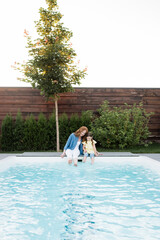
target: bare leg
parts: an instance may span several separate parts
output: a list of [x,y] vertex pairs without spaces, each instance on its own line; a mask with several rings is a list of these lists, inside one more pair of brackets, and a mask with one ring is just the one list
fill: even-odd
[[82,162],[85,163],[87,158],[85,155]]
[[68,162],[68,164],[72,164],[72,159],[69,159]]
[[78,167],[77,166],[77,163],[78,159],[74,159],[74,166]]
[[91,164],[94,164],[94,157],[92,157],[91,160]]

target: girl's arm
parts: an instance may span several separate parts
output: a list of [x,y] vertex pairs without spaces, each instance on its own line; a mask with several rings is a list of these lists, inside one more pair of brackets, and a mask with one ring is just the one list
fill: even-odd
[[83,144],[83,151],[86,152],[87,152],[86,148]]
[[95,156],[98,156],[99,154],[99,153],[96,148],[95,143],[93,143],[93,147]]

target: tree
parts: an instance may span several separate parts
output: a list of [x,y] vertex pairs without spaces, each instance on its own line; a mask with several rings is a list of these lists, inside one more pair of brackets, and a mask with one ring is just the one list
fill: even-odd
[[57,141],[57,151],[59,151],[59,135],[58,112],[58,103],[59,93],[70,92],[74,90],[72,85],[79,84],[81,79],[85,77],[87,68],[80,70],[75,62],[76,60],[76,54],[71,44],[70,40],[73,34],[69,29],[64,27],[64,25],[61,21],[62,15],[58,10],[57,0],[46,0],[47,5],[46,9],[41,7],[39,10],[40,17],[38,21],[35,21],[36,30],[38,34],[38,38],[33,40],[26,29],[24,32],[25,36],[27,39],[27,44],[29,59],[28,61],[22,64],[18,63],[13,67],[23,73],[23,77],[18,79],[22,81],[27,82],[31,84],[33,88],[37,88],[41,90],[41,94],[44,96],[47,101],[50,100],[55,102],[56,123]]

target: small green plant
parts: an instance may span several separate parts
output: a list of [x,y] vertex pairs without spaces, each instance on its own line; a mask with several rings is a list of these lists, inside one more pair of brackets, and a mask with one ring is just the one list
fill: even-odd
[[92,131],[96,140],[97,140],[100,146],[104,148],[116,148],[123,149],[127,147],[145,144],[145,140],[148,138],[150,133],[148,129],[148,124],[150,117],[153,113],[147,113],[143,107],[143,104],[141,103],[138,105],[134,104],[131,108],[125,103],[125,108],[117,107],[110,109],[109,106],[108,101],[104,101],[99,110],[99,116],[95,118],[92,124]]

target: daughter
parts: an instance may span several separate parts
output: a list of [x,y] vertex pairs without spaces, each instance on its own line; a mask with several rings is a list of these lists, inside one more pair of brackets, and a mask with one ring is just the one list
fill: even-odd
[[96,145],[95,147],[96,141],[92,139],[94,138],[93,137],[91,132],[88,132],[87,136],[86,136],[84,141],[82,142],[83,146],[84,154],[83,162],[86,162],[86,160],[89,154],[91,159],[91,164],[95,163],[94,162],[94,156],[98,156],[99,154],[97,150],[96,149]]

